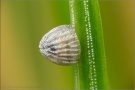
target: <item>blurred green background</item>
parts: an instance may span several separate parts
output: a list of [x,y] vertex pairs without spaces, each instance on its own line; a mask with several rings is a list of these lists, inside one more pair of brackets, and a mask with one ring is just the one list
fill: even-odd
[[[74,73],[73,66],[62,66],[56,65],[52,63],[47,60],[40,54],[38,46],[41,39],[44,34],[53,28],[59,25],[66,24],[70,24],[70,16],[69,5],[68,0],[53,0],[25,1],[7,0],[1,2],[1,83],[2,89],[28,88],[28,89],[32,88],[34,89],[38,88],[47,89],[45,90],[51,89],[55,90],[59,89],[63,90],[64,89],[74,89]],[[106,59],[108,78],[110,86],[110,89],[133,89],[134,87],[134,45],[135,15],[135,5],[134,1],[130,0],[124,1],[105,1],[101,0],[99,4],[100,4],[101,13],[103,28],[106,55]]]

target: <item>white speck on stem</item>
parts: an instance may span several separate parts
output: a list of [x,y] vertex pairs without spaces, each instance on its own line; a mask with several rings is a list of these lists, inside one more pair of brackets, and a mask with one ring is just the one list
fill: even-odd
[[[91,30],[90,17],[89,9],[88,4],[89,0],[84,0],[84,4],[85,14],[85,18],[86,26],[85,24],[86,28],[87,41],[88,55],[89,62],[90,66],[89,64],[90,68],[89,66],[90,72],[90,73],[89,77],[91,81],[90,84],[90,90],[97,90],[97,86],[96,71],[95,62],[94,53],[93,42]],[[90,48],[90,52],[89,50]]]

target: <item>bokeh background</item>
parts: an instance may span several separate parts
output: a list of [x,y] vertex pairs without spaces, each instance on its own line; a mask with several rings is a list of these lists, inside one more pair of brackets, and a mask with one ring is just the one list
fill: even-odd
[[[27,0],[5,0],[7,1],[2,0],[1,5],[1,89],[29,89],[60,90],[74,90],[74,73],[73,66],[62,66],[56,65],[52,63],[47,60],[40,54],[38,46],[40,40],[44,34],[53,28],[59,25],[66,24],[70,24],[70,16],[69,5],[68,0]],[[103,28],[105,47],[108,78],[110,85],[110,89],[134,89],[134,54],[135,46],[134,42],[135,26],[135,2],[132,0],[103,0],[99,2],[100,6]]]

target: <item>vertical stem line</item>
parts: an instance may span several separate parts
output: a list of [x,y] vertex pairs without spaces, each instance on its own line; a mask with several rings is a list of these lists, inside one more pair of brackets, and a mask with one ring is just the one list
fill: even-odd
[[91,30],[90,13],[89,15],[90,12],[88,11],[90,11],[88,5],[89,1],[88,0],[84,0],[83,2],[84,8],[85,18],[84,22],[85,20],[85,26],[87,38],[87,43],[88,55],[89,69],[89,81],[90,79],[89,85],[89,89],[96,90],[97,89],[97,85],[95,84],[97,84],[96,77],[97,76],[96,73],[95,62],[94,53],[93,42]]
[[75,83],[76,90],[81,90],[85,89],[92,90],[102,89],[106,89],[107,84],[106,79],[106,73],[105,56],[103,42],[103,38],[101,20],[100,13],[99,9],[98,0],[70,0],[69,3],[70,1],[71,19],[71,23],[75,28],[75,30],[79,39],[81,47],[81,53],[79,61],[75,67]]
[[[77,63],[74,67],[74,71],[75,75],[74,73],[75,77],[75,88],[76,90],[80,90],[79,86],[80,88],[79,79],[79,71],[78,67],[79,69],[79,64]],[[70,10],[70,12],[71,16],[70,14],[71,18],[71,23],[74,28],[74,32],[75,30],[75,15],[74,17],[75,14],[74,13],[73,0],[69,0]]]

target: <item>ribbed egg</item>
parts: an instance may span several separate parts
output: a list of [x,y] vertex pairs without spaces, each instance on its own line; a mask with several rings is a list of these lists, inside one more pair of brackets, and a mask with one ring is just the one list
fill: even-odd
[[48,60],[56,64],[63,65],[70,65],[74,64],[78,61],[80,53],[80,44],[76,34],[73,27],[71,26],[73,25],[62,25],[60,26],[59,26],[55,28],[54,28],[44,35],[40,42],[39,46],[41,54],[47,58]]

